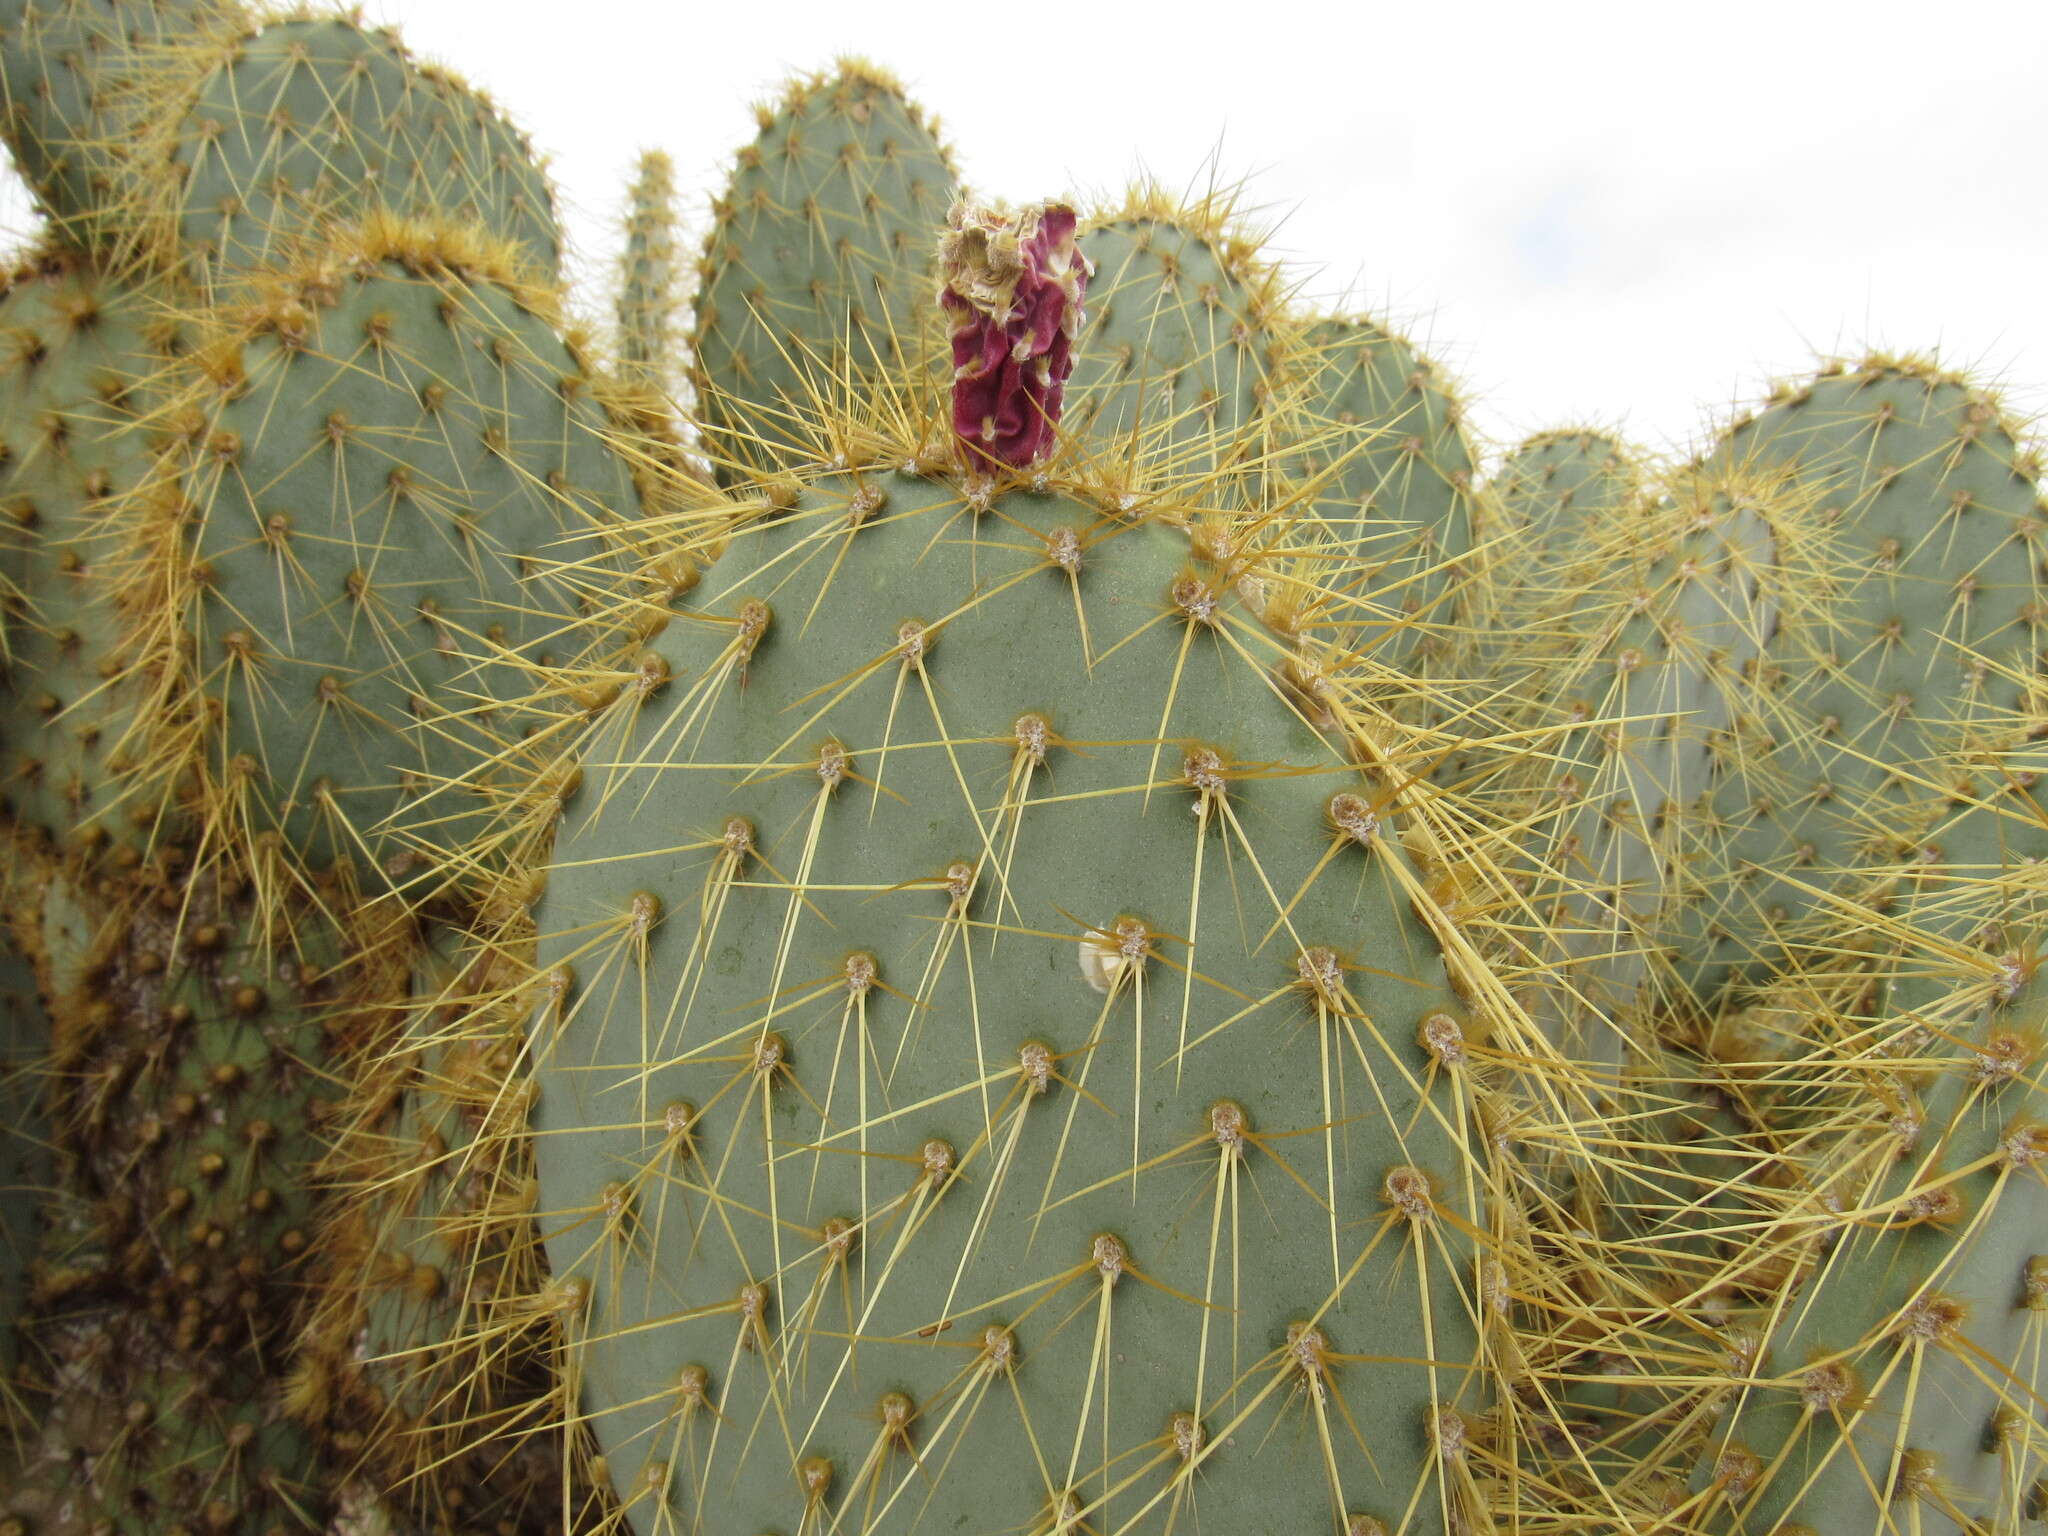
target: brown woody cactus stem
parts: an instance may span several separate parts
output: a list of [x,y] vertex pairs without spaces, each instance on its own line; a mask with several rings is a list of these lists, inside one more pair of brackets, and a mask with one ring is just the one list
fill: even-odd
[[954,429],[967,467],[1028,467],[1052,451],[1092,264],[1077,246],[1074,209],[1055,201],[1018,211],[962,199],[954,204],[940,240],[941,300],[952,323]]

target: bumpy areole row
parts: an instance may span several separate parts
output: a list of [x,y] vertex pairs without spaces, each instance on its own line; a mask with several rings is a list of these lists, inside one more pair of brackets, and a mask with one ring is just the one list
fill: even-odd
[[0,564],[13,590],[3,612],[6,670],[0,681],[1,798],[9,821],[76,855],[105,847],[132,863],[169,835],[164,798],[137,793],[132,771],[156,744],[140,736],[146,704],[162,690],[163,678],[146,675],[119,596],[134,580],[135,549],[120,539],[112,509],[147,486],[153,474],[146,379],[161,374],[176,354],[181,327],[161,315],[159,291],[108,275],[93,258],[59,247],[44,249],[11,275],[0,309],[0,494],[6,509]]

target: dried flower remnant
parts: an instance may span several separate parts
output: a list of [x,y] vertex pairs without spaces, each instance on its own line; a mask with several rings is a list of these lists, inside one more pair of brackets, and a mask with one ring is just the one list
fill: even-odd
[[952,320],[954,430],[970,468],[1027,467],[1052,452],[1092,265],[1078,247],[1075,210],[1056,201],[1020,210],[962,200],[954,205],[940,240],[941,302]]

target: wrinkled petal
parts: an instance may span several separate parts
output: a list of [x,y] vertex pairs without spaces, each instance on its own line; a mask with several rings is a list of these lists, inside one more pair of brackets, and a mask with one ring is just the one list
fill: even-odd
[[1024,468],[1046,457],[1053,449],[1091,264],[1076,243],[1077,218],[1072,208],[1054,201],[1020,210],[963,201],[954,206],[940,243],[941,301],[952,320],[954,432],[970,462]]

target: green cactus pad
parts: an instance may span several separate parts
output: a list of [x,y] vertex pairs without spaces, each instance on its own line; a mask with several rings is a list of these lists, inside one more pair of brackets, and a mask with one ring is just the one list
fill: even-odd
[[175,53],[203,38],[228,36],[245,23],[242,6],[222,0],[6,0],[0,9],[0,123],[15,164],[33,188],[43,209],[73,243],[91,243],[109,220],[136,130],[145,124],[152,77],[159,76]]
[[[1606,558],[1602,530],[1613,527],[1644,496],[1648,475],[1642,453],[1615,436],[1592,429],[1555,429],[1530,436],[1499,465],[1485,489],[1503,524],[1489,563],[1491,623],[1483,628],[1477,642],[1481,672],[1496,675],[1534,626],[1551,626],[1577,609],[1582,583],[1599,580]],[[1582,563],[1590,557],[1596,568],[1587,570]]]
[[2040,708],[2032,663],[2047,610],[2037,569],[2045,517],[2037,485],[2039,467],[1991,395],[1921,362],[1882,359],[1822,375],[1732,431],[1714,453],[1718,462],[1781,477],[1780,504],[1804,503],[1797,535],[1781,535],[1774,632],[1744,708],[1717,749],[1716,780],[1705,817],[1685,954],[1696,990],[1709,997],[1731,981],[1758,982],[1788,949],[1828,945],[1853,919],[1836,902],[1883,903],[1923,936],[1996,954],[2010,939],[1991,931],[2010,907],[2005,882],[2024,862],[2048,853],[2048,826],[2030,784],[2048,762],[2032,739]]
[[1205,204],[1181,209],[1156,188],[1140,187],[1122,205],[1091,218],[1079,244],[1095,270],[1086,295],[1087,322],[1075,344],[1074,369],[1066,390],[1064,430],[1079,451],[1110,472],[1119,466],[1134,480],[1188,481],[1218,469],[1217,452],[1225,444],[1257,456],[1249,429],[1267,405],[1273,365],[1273,330],[1284,295],[1279,274],[1259,257],[1255,241],[1237,228],[1226,206]]
[[[219,727],[207,745],[213,815],[249,832],[274,828],[314,866],[346,857],[402,883],[426,851],[457,843],[486,805],[474,768],[477,743],[496,749],[491,717],[497,690],[526,688],[514,651],[544,646],[568,624],[586,562],[603,554],[594,532],[635,516],[635,487],[578,354],[558,337],[540,294],[508,284],[458,241],[440,245],[402,225],[370,238],[359,258],[299,271],[243,315],[232,369],[194,367],[191,384],[205,423],[191,434],[179,499],[144,501],[137,516],[173,571],[184,549],[198,562],[184,597],[198,687]],[[414,819],[400,836],[388,824],[401,812]]]
[[630,729],[587,757],[544,896],[536,1151],[568,1372],[638,1531],[649,1534],[712,1512],[735,1529],[971,1523],[975,1529],[1169,1529],[1199,1500],[1205,1524],[1314,1529],[1355,1514],[1418,1533],[1476,1510],[1488,1371],[1480,1300],[1493,1150],[1475,1107],[1482,1058],[1513,1078],[1509,1005],[1438,898],[1460,855],[1419,868],[1396,833],[1428,833],[1398,767],[1361,772],[1343,740],[1310,730],[1276,677],[1293,653],[1247,614],[1228,540],[1163,521],[1104,515],[1100,497],[1014,491],[972,511],[958,485],[882,470],[817,476],[782,512],[761,506],[636,671],[656,680]]
[[1286,434],[1304,446],[1282,460],[1304,499],[1294,514],[1316,530],[1303,539],[1326,539],[1364,578],[1348,596],[1361,605],[1355,619],[1364,627],[1380,614],[1389,628],[1412,619],[1420,629],[1392,633],[1374,649],[1383,661],[1405,660],[1425,675],[1449,675],[1474,645],[1479,593],[1474,546],[1481,533],[1475,490],[1475,454],[1466,430],[1463,406],[1435,364],[1406,339],[1367,318],[1321,320],[1299,327],[1286,343]]
[[8,653],[0,691],[0,733],[6,814],[13,822],[73,851],[106,845],[133,859],[170,834],[163,796],[135,794],[124,770],[151,750],[138,734],[138,704],[149,691],[122,615],[121,592],[136,582],[135,550],[117,539],[111,511],[120,498],[146,489],[152,473],[141,381],[161,371],[173,350],[176,325],[161,318],[158,295],[105,276],[88,259],[58,251],[23,265],[0,298],[0,499],[7,527],[0,539],[0,566],[20,595],[19,611],[7,615]]
[[193,37],[154,76],[150,134],[137,149],[124,195],[144,246],[208,286],[228,282],[316,251],[329,225],[355,223],[373,211],[473,224],[507,245],[535,281],[555,279],[561,244],[550,187],[524,138],[488,100],[447,72],[414,61],[389,29],[368,29],[342,17],[284,19],[224,40]]
[[776,109],[761,109],[757,141],[741,151],[704,246],[690,346],[699,417],[709,452],[728,474],[766,469],[810,456],[810,417],[819,402],[843,398],[855,381],[904,362],[940,368],[945,349],[931,321],[930,272],[937,239],[958,186],[950,156],[931,124],[891,77],[850,58],[828,72],[793,83]]
[[1620,438],[1592,428],[1550,430],[1532,435],[1504,460],[1491,482],[1503,512],[1526,535],[1517,552],[1542,567],[1549,564],[1554,552],[1578,542],[1588,525],[1606,521],[1638,497],[1645,477],[1640,453]]

